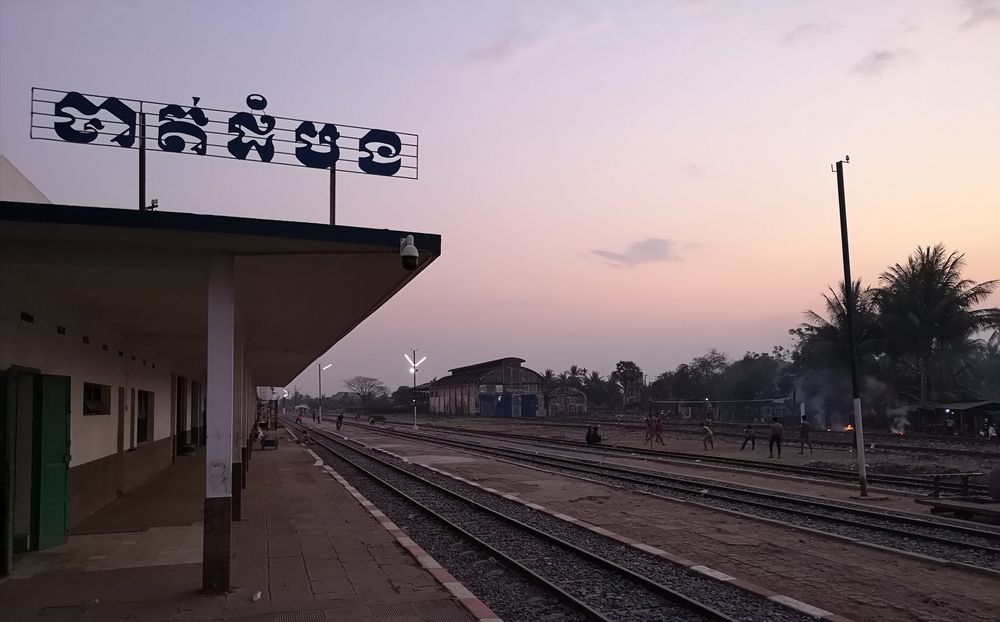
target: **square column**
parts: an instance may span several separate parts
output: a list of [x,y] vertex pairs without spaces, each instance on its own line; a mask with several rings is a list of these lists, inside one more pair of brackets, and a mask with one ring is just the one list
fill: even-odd
[[241,454],[242,419],[243,355],[243,343],[238,340],[236,344],[234,353],[235,361],[233,392],[233,433],[231,439],[232,446],[231,453],[232,466],[231,509],[231,520],[236,521],[242,520],[242,498],[243,478]]
[[209,269],[207,323],[206,452],[203,554],[203,591],[207,593],[226,593],[230,586],[231,531],[232,509],[231,501],[235,380],[235,296],[233,258],[226,256],[212,258]]

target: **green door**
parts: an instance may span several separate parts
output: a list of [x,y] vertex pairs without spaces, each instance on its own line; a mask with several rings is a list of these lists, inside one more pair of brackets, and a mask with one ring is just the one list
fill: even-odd
[[42,379],[41,407],[35,413],[39,416],[36,421],[38,461],[38,548],[42,549],[65,543],[68,530],[68,469],[70,457],[70,377],[45,375]]

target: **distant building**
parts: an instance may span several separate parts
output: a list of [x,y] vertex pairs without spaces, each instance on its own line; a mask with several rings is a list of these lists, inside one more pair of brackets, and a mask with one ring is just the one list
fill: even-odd
[[577,388],[568,386],[561,386],[552,390],[549,395],[549,405],[548,414],[552,416],[583,414],[587,412],[587,396],[583,391]]
[[494,417],[529,417],[538,414],[541,374],[522,366],[524,359],[507,357],[449,370],[451,374],[426,384],[430,397],[430,412],[436,414],[461,415],[478,415]]

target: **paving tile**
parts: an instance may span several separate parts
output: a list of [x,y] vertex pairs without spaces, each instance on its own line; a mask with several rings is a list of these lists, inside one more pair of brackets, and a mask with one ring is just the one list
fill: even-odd
[[[244,495],[244,520],[233,525],[231,582],[234,590],[227,596],[200,596],[202,525],[157,525],[145,532],[90,534],[72,539],[71,556],[63,556],[61,573],[22,579],[11,578],[0,584],[0,596],[4,603],[0,619],[81,622],[88,620],[143,622],[205,622],[209,621],[274,622],[279,614],[308,614],[321,621],[384,620],[394,622],[435,619],[418,608],[426,602],[443,601],[448,621],[465,611],[412,558],[340,484],[313,466],[313,459],[291,444],[255,457],[253,474]],[[50,552],[30,556],[16,566],[17,572],[36,572],[49,567],[57,558]],[[409,614],[375,618],[369,605],[407,603]],[[198,493],[192,497],[191,514],[200,517],[203,501],[200,491],[204,480],[199,471],[190,483]],[[86,606],[97,596],[100,606]],[[251,598],[259,590],[262,598],[255,602]],[[385,614],[389,608],[374,609]]]

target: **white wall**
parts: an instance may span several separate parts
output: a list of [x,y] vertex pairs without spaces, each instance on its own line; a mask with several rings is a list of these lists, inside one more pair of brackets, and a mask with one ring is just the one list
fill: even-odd
[[0,153],[0,200],[19,202],[42,203],[50,203],[46,196],[4,156]]
[[[44,374],[71,376],[71,467],[117,453],[118,387],[125,387],[124,448],[129,449],[134,432],[131,425],[130,389],[154,392],[152,441],[168,438],[171,432],[172,372],[203,383],[204,379],[175,368],[171,361],[158,357],[155,352],[141,352],[131,348],[124,338],[109,326],[87,320],[72,312],[67,304],[52,299],[51,295],[32,291],[19,284],[15,287],[16,276],[9,267],[0,266],[0,320],[0,370],[16,365],[37,369]],[[83,415],[83,382],[111,385],[111,409],[108,415]],[[22,321],[21,310],[34,315],[34,323]],[[66,335],[57,334],[57,325],[66,328]],[[89,344],[83,344],[83,335],[89,336]],[[125,356],[117,356],[120,349]]]

